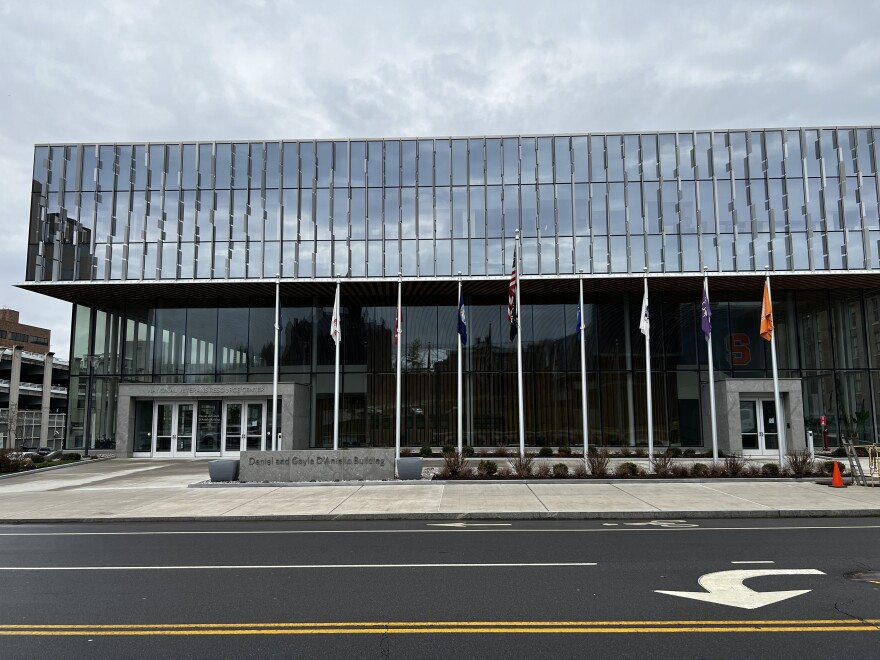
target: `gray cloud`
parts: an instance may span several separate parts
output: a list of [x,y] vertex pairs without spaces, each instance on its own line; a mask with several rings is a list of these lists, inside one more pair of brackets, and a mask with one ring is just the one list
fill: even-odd
[[11,288],[23,280],[33,143],[46,142],[249,139],[542,133],[876,123],[880,99],[880,45],[875,28],[880,22],[878,2],[597,3],[455,2],[416,3],[401,1],[315,3],[242,1],[225,3],[97,0],[89,3],[51,2],[3,3],[0,12],[0,210],[0,305],[19,308],[24,322],[53,328],[53,349],[67,354],[69,306]]

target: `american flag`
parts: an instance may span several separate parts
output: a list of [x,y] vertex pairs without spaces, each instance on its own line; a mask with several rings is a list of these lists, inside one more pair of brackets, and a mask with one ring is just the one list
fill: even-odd
[[508,317],[510,325],[510,339],[513,340],[517,334],[517,316],[516,301],[517,279],[517,265],[516,244],[514,248],[513,264],[509,286]]

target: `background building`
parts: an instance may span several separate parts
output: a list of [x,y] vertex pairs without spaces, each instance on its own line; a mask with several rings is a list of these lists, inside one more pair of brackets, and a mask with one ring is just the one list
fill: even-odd
[[585,280],[590,443],[633,447],[646,442],[644,346],[638,328],[643,272],[649,273],[654,443],[704,447],[710,443],[706,347],[698,326],[703,271],[710,274],[716,387],[723,448],[773,455],[777,436],[768,345],[758,334],[763,275],[771,273],[785,430],[794,447],[826,416],[831,445],[844,433],[869,441],[877,435],[880,386],[880,225],[875,127],[808,128],[540,136],[214,143],[37,145],[25,288],[73,302],[68,442],[141,455],[214,455],[266,444],[272,372],[275,274],[282,276],[281,428],[285,446],[328,446],[332,435],[334,346],[328,327],[337,277],[342,281],[342,443],[393,445],[396,354],[392,342],[398,276],[404,285],[403,434],[406,445],[455,442],[458,279],[464,283],[470,341],[464,352],[466,442],[480,446],[517,445],[516,345],[508,339],[506,304],[516,229],[522,236],[522,325],[527,444],[582,444],[579,344],[575,330],[578,279]]
[[61,449],[65,433],[67,402],[68,362],[57,359],[49,352],[50,330],[19,323],[19,312],[3,308],[0,312],[0,448],[25,446],[29,447],[46,446]]

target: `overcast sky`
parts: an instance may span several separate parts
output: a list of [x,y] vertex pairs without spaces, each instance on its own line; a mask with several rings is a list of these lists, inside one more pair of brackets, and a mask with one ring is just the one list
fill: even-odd
[[52,350],[65,359],[69,351],[70,305],[12,287],[24,280],[30,184],[34,142],[101,142],[512,134],[871,124],[880,124],[880,0],[835,2],[673,2],[443,2],[328,2],[91,0],[87,2],[0,0],[0,307],[19,309],[22,322],[52,329]]

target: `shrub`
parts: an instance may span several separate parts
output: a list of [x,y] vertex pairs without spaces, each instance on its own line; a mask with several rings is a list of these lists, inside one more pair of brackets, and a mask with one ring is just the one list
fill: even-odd
[[591,474],[598,477],[603,477],[607,476],[610,459],[609,453],[607,449],[603,447],[597,451],[594,447],[589,450],[587,459],[590,469]]
[[408,447],[402,447],[400,451],[400,456],[403,457],[411,457],[413,453],[412,449]]
[[68,460],[77,461],[81,460],[81,454],[76,452],[71,452],[69,453],[65,453],[61,456],[61,460]]
[[696,451],[692,448],[687,448],[682,451],[682,456],[686,458],[692,458],[696,456]]
[[501,446],[495,450],[494,455],[500,458],[508,457],[509,453],[507,447]]
[[444,452],[443,457],[445,471],[449,474],[451,478],[459,478],[464,472],[470,472],[470,470],[466,470],[465,459],[462,453],[461,453],[454,450],[449,452]]
[[[825,461],[822,465],[824,472],[829,475],[833,474],[833,470],[835,461]],[[843,474],[845,467],[842,462],[837,461],[837,463],[840,473]]]
[[485,477],[491,476],[495,475],[498,471],[498,466],[495,461],[487,460],[481,460],[477,467],[477,472],[480,476]]
[[509,467],[505,466],[500,466],[497,473],[499,477],[505,478],[510,477],[511,471]]
[[724,463],[714,464],[710,466],[709,476],[714,477],[723,477],[728,475],[726,468]]
[[643,458],[647,457],[647,449],[644,447],[637,447],[634,452],[634,455],[639,458]]
[[673,464],[670,470],[671,475],[679,478],[686,477],[690,476],[690,469],[687,465],[679,464]]
[[41,455],[38,454],[31,457],[31,462],[35,465],[41,464],[45,462],[45,457]]
[[451,444],[444,444],[442,447],[442,454],[447,454],[456,451],[456,448]]
[[787,467],[796,477],[802,477],[812,473],[814,466],[814,460],[811,456],[809,451],[805,449],[803,450],[791,450],[786,454],[785,461]]
[[569,456],[573,453],[569,445],[561,445],[558,450],[559,455]]
[[780,473],[780,468],[778,464],[774,463],[767,463],[762,466],[762,475],[767,476],[778,476]]
[[710,474],[710,470],[709,466],[703,463],[695,463],[691,468],[691,472],[692,476],[701,478],[706,477]]
[[671,446],[667,448],[666,453],[673,458],[678,458],[682,457],[682,449],[677,446]]
[[665,477],[669,475],[671,467],[673,463],[673,459],[668,451],[656,454],[650,459],[650,464],[654,473],[661,477]]
[[846,451],[844,447],[838,447],[831,452],[831,456],[834,457],[845,457],[846,455]]
[[549,457],[553,456],[553,451],[552,447],[546,446],[542,446],[537,454],[541,457]]
[[2,449],[0,452],[0,473],[6,473],[17,472],[22,469],[22,460],[19,454],[15,454],[8,449]]
[[433,451],[431,447],[431,446],[426,444],[421,447],[420,452],[419,452],[422,457],[430,457],[433,455]]
[[470,445],[464,445],[462,449],[462,452],[465,457],[473,457],[475,453],[474,447]]
[[564,478],[568,476],[569,469],[567,465],[563,463],[557,463],[552,466],[552,473],[555,478]]
[[588,476],[588,472],[587,467],[583,462],[579,462],[576,466],[574,470],[574,476],[577,478],[584,478]]
[[521,455],[517,455],[508,461],[514,473],[521,478],[526,478],[532,475],[534,455],[527,452]]
[[741,455],[732,454],[725,457],[722,463],[727,474],[731,476],[739,476],[744,472],[745,466],[745,462]]
[[634,476],[638,475],[639,471],[638,467],[635,463],[631,462],[623,462],[617,466],[615,472],[616,476],[621,477],[627,477]]
[[551,470],[550,465],[545,462],[541,462],[536,464],[534,472],[536,477],[542,478],[546,478],[550,476]]
[[746,464],[745,468],[744,466],[743,476],[752,477],[758,477],[762,475],[762,470],[760,466],[753,464]]

